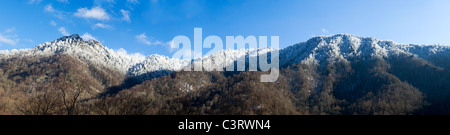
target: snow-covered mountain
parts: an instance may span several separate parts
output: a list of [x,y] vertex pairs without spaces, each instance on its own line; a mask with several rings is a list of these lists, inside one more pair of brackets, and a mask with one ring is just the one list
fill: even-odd
[[383,58],[387,58],[393,55],[414,55],[424,59],[427,59],[434,55],[443,55],[450,56],[450,46],[428,45],[402,44],[391,41],[384,41],[371,37],[360,37],[348,34],[339,34],[332,36],[323,36],[315,37],[305,42],[299,43],[280,50],[280,66],[287,66],[294,63],[317,64],[323,63],[329,60],[342,60],[346,61],[351,58],[367,58],[372,57]]
[[[330,60],[341,60],[346,61],[351,58],[360,57],[366,58],[369,57],[388,58],[389,56],[402,54],[409,55],[414,55],[426,59],[433,55],[443,55],[450,56],[450,46],[401,44],[390,41],[382,41],[374,38],[360,37],[347,34],[339,34],[332,36],[323,36],[315,37],[305,42],[299,43],[280,50],[280,66],[285,67],[295,63],[316,64],[320,64]],[[166,56],[156,55],[152,55],[145,57],[124,54],[108,48],[97,41],[91,40],[85,41],[76,34],[60,38],[54,41],[44,43],[31,49],[27,49],[7,51],[0,51],[0,59],[15,57],[32,56],[40,55],[45,56],[53,55],[58,53],[67,54],[84,62],[97,66],[113,69],[130,76],[142,76],[146,79],[168,74],[169,72],[177,71],[190,64],[190,60],[173,59]],[[240,58],[247,57],[256,57],[258,52],[261,54],[275,50],[270,48],[264,48],[261,49],[223,50],[193,61],[195,62],[203,62],[203,65],[207,65],[213,69],[217,66],[224,67]]]
[[[172,59],[166,56],[158,55],[152,55],[145,57],[141,57],[133,55],[129,55],[115,51],[104,46],[99,42],[94,40],[84,41],[79,35],[75,34],[74,35],[62,37],[54,41],[44,43],[31,49],[14,50],[10,51],[6,50],[0,51],[0,59],[15,57],[34,56],[48,56],[60,53],[61,54],[67,54],[82,61],[92,65],[113,69],[130,76],[141,76],[145,79],[157,77],[176,71],[180,70],[184,67],[189,65],[191,62],[190,60]],[[224,50],[208,56],[203,57],[194,61],[195,62],[203,62],[204,65],[212,65],[204,67],[220,66],[222,68],[229,64],[226,60],[234,61],[248,54],[252,54],[249,56],[255,56],[258,50],[252,49],[247,50],[241,49],[243,50]],[[266,47],[265,49],[259,49],[260,52],[264,51],[265,52],[272,50]],[[227,63],[223,65],[220,63]]]
[[[97,103],[112,103],[116,114],[122,114],[123,109],[128,112],[128,101],[136,101],[137,106],[147,105],[152,106],[150,114],[229,114],[230,110],[237,112],[236,114],[284,114],[288,109],[293,114],[449,114],[450,94],[450,50],[450,46],[401,44],[391,41],[384,41],[368,37],[360,37],[347,34],[339,34],[332,36],[321,36],[278,50],[270,48],[231,50],[222,50],[194,60],[175,59],[160,55],[140,56],[126,53],[122,50],[112,50],[93,40],[85,41],[77,35],[68,36],[27,49],[7,51],[0,51],[0,101],[10,103],[6,108],[18,108],[23,99],[31,99],[44,92],[67,90],[74,93],[83,91],[81,105],[95,107],[87,110],[95,110],[86,114],[96,114]],[[208,72],[179,72],[166,76],[171,73],[182,69],[192,63],[202,63],[204,70],[222,69],[239,60],[255,60],[258,55],[279,50],[279,77],[276,83],[267,83],[259,81],[261,72]],[[7,110],[6,112],[13,114],[17,112]],[[52,93],[57,96],[62,94]]]
[[53,41],[44,43],[35,47],[31,49],[14,50],[10,51],[4,51],[0,54],[2,58],[32,56],[40,55],[45,56],[53,55],[59,53],[63,54],[67,54],[84,62],[98,66],[114,69],[123,73],[126,73],[130,67],[145,60],[145,58],[136,56],[128,55],[121,53],[119,53],[102,45],[100,42],[92,40],[84,41],[79,35],[75,34],[74,35],[63,37]]

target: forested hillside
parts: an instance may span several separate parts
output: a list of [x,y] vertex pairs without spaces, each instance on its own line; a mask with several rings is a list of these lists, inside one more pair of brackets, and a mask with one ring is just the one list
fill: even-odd
[[[405,115],[450,114],[450,51],[449,47],[437,46],[406,45],[388,41],[382,41],[372,38],[364,38],[346,34],[334,35],[336,36],[316,37],[309,40],[280,50],[280,75],[277,81],[272,83],[260,82],[260,77],[264,72],[256,71],[234,72],[194,72],[177,70],[186,65],[185,61],[166,58],[154,55],[138,60],[134,57],[118,54],[94,41],[84,41],[76,36],[62,38],[29,50],[22,50],[14,52],[2,52],[0,62],[0,114],[61,115],[214,115],[222,114],[265,115]],[[223,51],[210,57],[206,56],[203,60],[223,61],[221,54],[232,54],[244,57],[253,51],[237,51],[231,52]],[[82,53],[78,49],[90,50]],[[130,64],[125,60],[133,59]]]

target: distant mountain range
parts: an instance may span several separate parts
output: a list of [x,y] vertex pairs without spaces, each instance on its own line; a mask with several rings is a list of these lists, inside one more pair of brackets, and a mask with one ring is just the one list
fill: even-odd
[[[30,49],[0,51],[0,113],[7,114],[404,114],[450,114],[450,46],[401,44],[390,41],[382,41],[374,38],[360,37],[347,34],[314,37],[309,40],[279,50],[281,75],[276,83],[260,83],[258,76],[261,72],[246,71],[242,72],[185,72],[180,70],[191,63],[191,60],[172,59],[166,56],[156,55],[141,57],[119,53],[93,40],[85,41],[76,34],[42,44]],[[193,61],[213,65],[212,62],[229,64],[226,59],[236,60],[240,58],[253,57],[255,53],[265,53],[275,50],[270,48],[257,49],[225,50]],[[52,106],[45,111],[27,103],[39,101]],[[62,101],[66,98],[75,100],[71,106]],[[54,103],[42,100],[45,96],[53,97]],[[60,97],[61,93],[70,93],[71,97]]]

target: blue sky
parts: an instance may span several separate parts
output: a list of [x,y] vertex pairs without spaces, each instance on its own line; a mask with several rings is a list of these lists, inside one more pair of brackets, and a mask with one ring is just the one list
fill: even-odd
[[118,50],[122,48],[131,53],[140,53],[145,55],[158,54],[170,56],[175,52],[166,44],[178,35],[187,35],[193,43],[193,28],[198,27],[203,27],[203,37],[210,35],[216,35],[221,37],[242,35],[243,36],[279,36],[281,48],[300,42],[305,41],[314,36],[347,33],[359,36],[367,36],[374,37],[384,40],[391,40],[402,43],[427,44],[445,44],[450,45],[450,1],[445,0],[317,0],[218,0],[4,0],[0,6],[0,50],[30,48],[42,43],[54,40],[62,36],[70,34],[78,34],[86,38],[94,38],[100,41],[109,48]]

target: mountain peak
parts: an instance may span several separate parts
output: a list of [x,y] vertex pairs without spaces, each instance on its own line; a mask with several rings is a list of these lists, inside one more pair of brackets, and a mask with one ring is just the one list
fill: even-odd
[[83,41],[83,40],[78,34],[74,34],[69,36],[64,36],[56,40],[59,41],[65,41],[71,39],[73,40],[71,41],[78,40]]
[[341,33],[340,34],[330,35],[320,36],[318,37],[326,38],[329,37],[327,38],[332,37],[359,37],[351,34]]
[[339,34],[332,35],[318,36],[311,38],[311,39],[316,40],[318,39],[327,40],[344,39],[352,39],[369,40],[379,40],[373,37],[362,37],[350,34],[342,33]]

